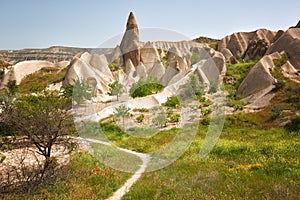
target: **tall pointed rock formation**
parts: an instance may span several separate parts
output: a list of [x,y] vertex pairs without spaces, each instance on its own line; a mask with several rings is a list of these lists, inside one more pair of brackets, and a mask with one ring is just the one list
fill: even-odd
[[133,13],[131,12],[128,18],[126,29],[126,31],[122,39],[121,43],[120,48],[123,54],[123,57],[124,67],[125,65],[129,59],[130,59],[135,67],[139,66],[140,64],[140,52],[139,37],[139,33],[138,26]]

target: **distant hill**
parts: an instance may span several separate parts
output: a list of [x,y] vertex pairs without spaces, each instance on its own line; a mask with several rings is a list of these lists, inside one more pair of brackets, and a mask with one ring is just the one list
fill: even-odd
[[43,60],[52,62],[69,61],[77,54],[83,52],[92,52],[95,54],[101,54],[109,52],[111,50],[108,48],[84,48],[70,47],[56,46],[55,46],[43,49],[33,49],[11,50],[0,50],[0,60],[3,60],[9,62],[15,63],[27,60]]
[[210,47],[214,49],[217,49],[217,45],[220,40],[206,37],[202,36],[199,37],[194,39],[193,41],[200,43],[210,44],[209,45]]

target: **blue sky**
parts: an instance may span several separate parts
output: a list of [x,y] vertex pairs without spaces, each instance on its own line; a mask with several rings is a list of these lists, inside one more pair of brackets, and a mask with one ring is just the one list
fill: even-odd
[[96,0],[0,0],[0,49],[42,48],[57,45],[84,47],[96,47],[107,40],[116,35],[122,33],[125,29],[126,22],[129,12],[133,10],[140,28],[156,28],[172,30],[180,33],[190,38],[194,38],[200,36],[206,36],[216,38],[221,38],[236,31],[250,31],[264,27],[272,30],[285,29],[297,23],[300,19],[300,0],[272,1],[253,0],[245,2],[241,1],[229,0],[225,1],[177,0],[170,1],[156,0],[110,0],[106,1]]

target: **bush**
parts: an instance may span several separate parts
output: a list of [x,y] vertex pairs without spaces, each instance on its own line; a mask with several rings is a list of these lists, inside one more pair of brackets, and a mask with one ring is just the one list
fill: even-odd
[[173,95],[170,97],[168,97],[166,103],[165,101],[165,106],[174,108],[180,105],[180,102],[177,96]]
[[147,80],[140,79],[138,82],[132,84],[132,85],[129,91],[131,97],[135,98],[138,97],[142,97],[147,96],[152,94],[157,93],[163,89],[164,87],[164,85],[156,79],[154,78],[148,77]]
[[200,55],[197,53],[193,53],[192,57],[191,58],[191,64],[193,65],[199,62],[200,60]]
[[13,150],[13,147],[9,144],[4,144],[1,146],[1,150]]
[[298,132],[300,129],[300,117],[296,117],[292,119],[290,123],[286,124],[284,128],[289,132]]
[[149,109],[145,108],[136,108],[132,110],[134,111],[132,112],[145,112],[143,113],[148,112],[149,112]]
[[120,66],[116,63],[111,63],[108,65],[109,69],[113,72],[116,71],[120,69]]
[[245,105],[245,103],[243,101],[239,100],[230,99],[227,104],[229,107],[233,107],[234,109],[234,111],[241,110],[243,110]]
[[201,125],[205,125],[206,126],[210,124],[210,119],[211,121],[210,117],[207,117],[203,118],[200,122]]
[[285,64],[288,60],[288,56],[286,54],[282,54],[280,59],[274,59],[273,62],[275,66],[276,67],[280,67]]
[[286,83],[282,80],[278,80],[278,81],[273,83],[273,85],[276,87],[272,90],[275,92],[280,90],[285,87]]
[[154,125],[155,124],[157,126],[161,127],[159,128],[165,127],[168,121],[167,120],[165,112],[161,111],[163,112],[160,112],[155,118],[154,117],[152,121]]
[[16,83],[16,80],[10,80],[7,85],[8,90],[8,94],[11,95],[15,95],[18,91],[18,87]]
[[207,107],[213,104],[213,102],[209,100],[205,100],[202,105],[204,106],[202,107]]
[[170,116],[170,122],[175,122],[175,123],[180,121],[180,114],[174,114]]
[[35,85],[33,86],[28,90],[33,93],[37,93],[41,92],[46,89],[46,86],[40,85]]
[[217,91],[217,86],[218,88],[217,83],[213,83],[210,85],[209,92],[211,94],[218,92]]
[[144,119],[144,114],[140,114],[142,115],[139,115],[136,119],[138,123],[141,123]]
[[205,116],[209,115],[212,111],[211,109],[201,109],[201,113],[204,117]]
[[168,108],[166,112],[167,117],[169,117],[173,114],[173,110],[169,108]]
[[278,116],[279,117],[283,109],[281,106],[276,106],[272,109],[272,113],[271,120],[275,120]]

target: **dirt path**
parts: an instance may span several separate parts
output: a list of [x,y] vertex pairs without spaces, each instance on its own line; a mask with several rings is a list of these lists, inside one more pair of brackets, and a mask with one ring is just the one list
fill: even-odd
[[[118,147],[117,149],[133,155],[137,156],[142,160],[142,164],[138,170],[134,173],[132,177],[131,177],[125,182],[121,188],[120,188],[115,192],[114,192],[112,196],[107,199],[108,200],[121,200],[122,197],[127,193],[128,193],[133,184],[136,182],[145,171],[150,160],[150,155],[146,154],[140,153],[126,149],[120,148]],[[95,143],[111,146],[111,144],[107,142],[100,141],[100,140],[85,138],[80,138],[84,141],[88,143]]]

